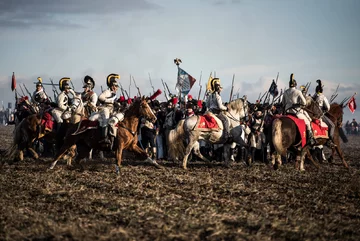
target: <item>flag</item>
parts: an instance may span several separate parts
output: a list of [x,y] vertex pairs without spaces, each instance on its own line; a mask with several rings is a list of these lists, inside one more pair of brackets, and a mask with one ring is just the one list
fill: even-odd
[[268,91],[273,97],[276,97],[278,94],[278,90],[277,85],[274,80],[273,80],[271,85]]
[[354,113],[356,109],[356,104],[354,96],[353,96],[348,103],[348,107],[351,112]]
[[193,85],[196,81],[196,79],[194,78],[185,71],[179,67],[178,70],[178,78],[176,86],[176,90],[177,88],[182,94],[187,95],[190,91]]
[[12,77],[11,89],[13,92],[16,88],[16,81],[14,71]]

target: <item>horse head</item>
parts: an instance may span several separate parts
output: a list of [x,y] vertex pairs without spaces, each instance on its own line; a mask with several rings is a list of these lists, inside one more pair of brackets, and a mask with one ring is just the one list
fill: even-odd
[[229,111],[234,117],[239,119],[239,120],[247,116],[249,111],[249,106],[246,95],[242,98],[239,98],[232,101],[228,104]]
[[142,116],[146,119],[152,122],[154,122],[158,119],[157,118],[153,111],[148,103],[148,100],[147,100],[144,95],[142,98],[137,98],[130,106],[126,111],[125,114],[125,116],[131,116],[133,115],[138,116]]
[[332,118],[330,118],[334,123],[340,127],[342,125],[343,119],[343,109],[345,107],[341,104],[336,103],[332,103],[330,106],[330,110],[328,112],[330,116],[330,117],[334,117]]

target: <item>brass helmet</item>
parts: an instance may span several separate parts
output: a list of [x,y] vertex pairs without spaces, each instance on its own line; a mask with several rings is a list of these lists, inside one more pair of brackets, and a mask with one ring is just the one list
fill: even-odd
[[113,74],[109,74],[107,77],[107,79],[106,83],[109,88],[111,88],[113,86],[118,86],[118,84],[116,80],[116,79],[120,79],[120,75],[112,73]]
[[69,84],[69,83],[71,79],[68,77],[64,77],[60,79],[59,82],[59,88],[62,92],[63,91],[66,89],[71,89],[70,85]]
[[218,78],[213,78],[211,81],[211,91],[214,92],[218,90],[220,90],[218,89],[223,87],[220,85],[220,79]]

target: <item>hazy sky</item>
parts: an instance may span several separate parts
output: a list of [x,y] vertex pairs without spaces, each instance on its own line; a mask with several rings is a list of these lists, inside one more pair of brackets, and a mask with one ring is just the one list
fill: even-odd
[[[269,88],[271,81],[280,72],[278,84],[281,89],[288,85],[289,77],[293,72],[299,85],[312,81],[310,92],[313,94],[317,79],[322,79],[325,86],[324,91],[328,98],[340,82],[338,101],[360,90],[360,53],[359,49],[360,37],[360,1],[353,0],[181,0],[50,0],[0,0],[0,100],[6,102],[15,100],[10,87],[12,72],[15,72],[17,83],[24,83],[33,92],[37,76],[41,76],[46,83],[50,77],[57,83],[61,77],[71,77],[77,91],[81,91],[84,75],[90,75],[96,80],[96,90],[99,94],[101,85],[105,88],[106,75],[116,72],[122,76],[120,81],[127,90],[129,86],[129,74],[133,75],[143,94],[149,95],[152,90],[147,76],[150,72],[155,89],[162,88],[161,77],[174,92],[177,74],[173,59],[177,57],[183,60],[181,67],[198,80],[190,93],[197,98],[201,70],[204,89],[210,72],[215,71],[225,89],[222,94],[224,101],[228,101],[231,85],[232,75],[235,74],[235,82],[234,93],[246,94],[253,103],[259,95]],[[347,109],[345,113],[347,119],[360,117],[360,108],[353,116]],[[131,89],[131,96],[137,95],[133,83]],[[51,87],[46,89],[52,97]]]

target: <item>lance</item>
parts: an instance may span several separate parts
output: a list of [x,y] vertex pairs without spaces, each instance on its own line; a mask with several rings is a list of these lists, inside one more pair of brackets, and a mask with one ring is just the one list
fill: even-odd
[[268,94],[268,91],[266,91],[261,97],[259,100],[259,103],[261,103],[261,101],[264,97],[264,96]]
[[[132,75],[132,79],[136,88],[138,90],[138,94],[140,98],[142,96],[140,90],[135,81],[134,77]],[[152,87],[154,91],[154,87],[152,86]],[[152,84],[151,82],[151,86]]]
[[35,104],[35,102],[31,94],[27,88],[25,84],[23,84],[25,90],[31,99],[33,103],[34,102]]
[[130,73],[130,77],[129,88],[129,94],[130,96],[131,91],[130,87],[131,88],[132,77]]
[[166,82],[165,81],[165,85],[168,92],[170,99],[172,97],[172,93],[170,91],[168,86]]
[[100,89],[101,87],[101,92],[103,92],[103,86],[101,84]]
[[[121,84],[122,83],[118,83],[120,84],[120,88],[123,95],[124,96],[128,96],[127,97],[129,100],[129,96],[127,92],[125,91],[127,90],[124,90]],[[127,95],[125,95],[125,94],[126,94]]]
[[52,79],[51,77],[50,80],[50,81],[53,88],[54,98],[56,100],[58,95],[60,94],[58,92],[56,86],[57,85],[59,84],[54,84],[53,80]]
[[258,98],[256,99],[260,101],[261,93],[260,91]]
[[232,83],[232,87],[231,88],[229,102],[233,101],[232,100],[233,91],[234,87],[234,82],[235,74],[233,74]]
[[23,89],[21,85],[19,85],[22,93],[24,97],[25,96],[26,96]]
[[330,103],[332,103],[338,95],[337,92],[339,88],[340,84],[339,83],[336,89],[332,95],[331,95],[330,99]]
[[200,98],[201,93],[202,89],[201,81],[202,77],[202,70],[201,72],[199,82],[199,87],[200,87],[197,100],[201,99]]
[[150,73],[148,73],[149,77],[149,79],[151,86],[153,90],[154,93],[155,91],[154,86],[153,86],[151,78]]
[[339,105],[341,105],[346,102],[346,103],[343,107],[343,108],[347,106],[352,99],[357,93],[356,91],[351,97],[347,98],[347,99],[344,103],[344,101]]
[[167,101],[169,100],[169,98],[167,94],[166,87],[164,82],[163,79],[161,79],[164,90],[164,94]]

